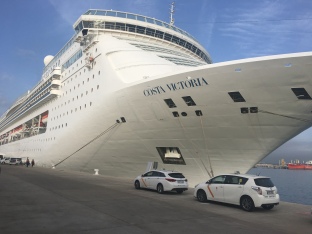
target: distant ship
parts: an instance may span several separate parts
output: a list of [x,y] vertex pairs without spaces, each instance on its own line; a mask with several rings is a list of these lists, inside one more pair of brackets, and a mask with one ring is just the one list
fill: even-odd
[[310,161],[308,161],[304,163],[298,163],[300,162],[292,163],[288,163],[287,166],[288,164],[288,169],[293,170],[312,170],[312,160]]
[[243,174],[278,147],[311,126],[312,95],[312,52],[270,56],[211,64],[212,60],[205,48],[192,36],[172,23],[167,23],[150,17],[124,12],[109,10],[89,10],[74,23],[75,34],[56,55],[45,57],[42,78],[32,89],[20,97],[0,118],[0,154],[9,157],[28,157],[35,160],[36,165],[49,168],[60,168],[66,170],[77,170],[93,173],[96,168],[99,173],[112,176],[133,178],[144,171],[148,162],[158,162],[158,167],[179,171],[185,174],[191,185],[218,174],[239,171]]

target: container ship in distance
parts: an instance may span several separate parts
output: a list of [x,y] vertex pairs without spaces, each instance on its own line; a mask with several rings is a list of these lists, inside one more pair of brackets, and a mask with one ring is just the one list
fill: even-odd
[[44,59],[45,65],[41,80],[27,93],[18,99],[3,115],[0,120],[0,153],[9,157],[28,157],[35,160],[39,166],[76,170],[94,173],[94,169],[99,169],[99,174],[104,174],[121,177],[135,177],[146,169],[147,162],[158,162],[158,167],[183,172],[188,179],[191,185],[220,173],[240,171],[244,173],[282,144],[311,126],[312,116],[312,52],[270,56],[218,63],[213,64],[209,54],[201,44],[191,35],[172,24],[141,15],[111,10],[89,10],[74,23],[75,34],[55,56],[48,56]]
[[287,164],[288,168],[288,169],[293,170],[312,170],[312,160],[310,161],[308,161],[304,163],[299,163],[301,162],[295,161],[294,163],[292,162]]

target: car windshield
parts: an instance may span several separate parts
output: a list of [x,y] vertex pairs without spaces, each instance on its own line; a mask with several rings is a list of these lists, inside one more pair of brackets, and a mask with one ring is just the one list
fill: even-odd
[[270,178],[257,178],[259,179],[254,179],[255,183],[257,186],[266,187],[274,187],[274,185]]
[[177,178],[186,178],[182,175],[184,174],[178,173],[170,173],[168,174],[170,177]]

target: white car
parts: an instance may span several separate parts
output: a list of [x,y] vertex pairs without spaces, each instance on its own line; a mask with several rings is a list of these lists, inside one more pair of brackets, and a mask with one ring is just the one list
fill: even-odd
[[8,164],[11,165],[22,165],[22,163],[21,158],[11,158]]
[[150,189],[157,190],[158,193],[162,193],[166,191],[175,191],[180,194],[181,193],[186,190],[188,190],[188,182],[186,178],[184,177],[182,173],[177,172],[173,171],[159,170],[152,170],[140,176],[136,177],[134,181],[134,185],[136,189],[145,188]]
[[6,157],[2,159],[1,160],[1,164],[9,164],[11,158],[10,157]]
[[279,204],[280,198],[276,188],[269,177],[252,175],[242,174],[226,174],[217,176],[211,179],[206,182],[201,183],[195,186],[194,195],[200,202],[204,202],[208,200],[233,204],[240,205],[243,210],[248,211],[252,211],[256,207],[262,207],[268,210],[272,209],[274,206]]

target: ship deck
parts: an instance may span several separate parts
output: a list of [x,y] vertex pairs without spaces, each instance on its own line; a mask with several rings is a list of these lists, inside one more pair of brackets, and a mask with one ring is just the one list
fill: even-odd
[[246,212],[236,206],[213,203],[198,203],[193,196],[193,188],[180,195],[175,193],[169,193],[161,195],[155,192],[146,190],[135,190],[133,184],[133,178],[126,179],[115,178],[107,176],[76,172],[30,167],[2,165],[0,177],[0,221],[0,233],[141,233],[200,233],[307,233],[311,232],[312,217],[310,213],[311,206],[282,202],[271,211],[258,208],[252,213]]

